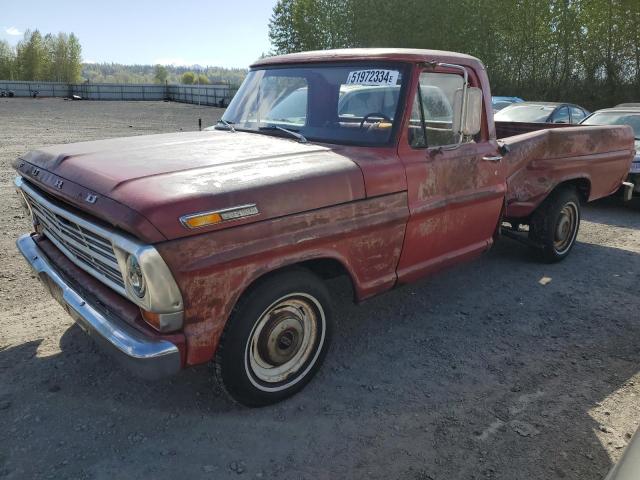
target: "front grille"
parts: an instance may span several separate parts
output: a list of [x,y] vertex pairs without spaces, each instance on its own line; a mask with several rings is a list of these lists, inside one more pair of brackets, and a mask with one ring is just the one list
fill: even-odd
[[86,225],[80,225],[64,215],[49,208],[45,204],[38,201],[27,192],[22,190],[35,218],[42,228],[42,232],[70,259],[96,277],[124,289],[124,282],[115,253],[113,246],[110,240],[92,230]]

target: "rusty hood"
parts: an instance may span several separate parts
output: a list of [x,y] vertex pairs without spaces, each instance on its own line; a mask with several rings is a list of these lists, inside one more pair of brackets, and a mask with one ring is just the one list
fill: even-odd
[[[284,138],[259,134],[213,130],[209,131],[140,136],[52,146],[30,152],[19,159],[47,173],[29,181],[41,182],[45,177],[79,186],[96,196],[95,204],[83,206],[82,197],[73,203],[77,206],[127,230],[127,225],[110,217],[106,209],[100,209],[101,200],[127,207],[146,219],[167,239],[171,239],[249,222],[267,219],[352,201],[365,197],[364,181],[359,166],[332,148],[313,144],[303,144]],[[259,214],[194,230],[188,229],[181,224],[180,217],[201,212],[227,209],[255,203]]]

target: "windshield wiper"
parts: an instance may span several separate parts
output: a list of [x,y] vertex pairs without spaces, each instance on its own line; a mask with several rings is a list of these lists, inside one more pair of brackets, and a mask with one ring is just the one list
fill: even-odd
[[228,130],[235,133],[236,131],[232,124],[233,123],[222,119],[219,119],[218,122],[219,123],[223,124]]
[[275,125],[268,125],[266,126],[259,127],[260,132],[261,131],[266,130],[279,130],[284,132],[292,136],[297,139],[300,143],[306,143],[308,142],[306,138],[301,134],[298,132],[291,130]]

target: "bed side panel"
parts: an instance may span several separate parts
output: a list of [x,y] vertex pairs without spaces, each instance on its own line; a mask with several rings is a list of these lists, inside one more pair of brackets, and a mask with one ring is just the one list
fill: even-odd
[[507,180],[506,217],[521,218],[530,215],[535,209],[557,185],[566,181],[581,179],[589,184],[589,201],[604,197],[615,192],[626,177],[634,154],[634,140],[632,128],[624,126],[585,126],[543,130],[506,138],[500,142],[509,147],[510,151],[504,158]]

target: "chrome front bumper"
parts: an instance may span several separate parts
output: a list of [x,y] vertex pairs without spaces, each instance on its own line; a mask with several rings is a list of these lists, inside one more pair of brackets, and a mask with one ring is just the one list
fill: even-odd
[[39,278],[52,295],[65,309],[78,325],[128,369],[142,378],[153,379],[175,374],[181,367],[180,353],[176,345],[166,340],[154,339],[144,335],[118,318],[105,315],[92,306],[90,302],[73,289],[57,271],[30,235],[23,235],[16,242],[18,248]]
[[640,476],[640,430],[638,430],[627,447],[624,454],[619,461],[609,473],[605,479],[606,480],[637,480]]

